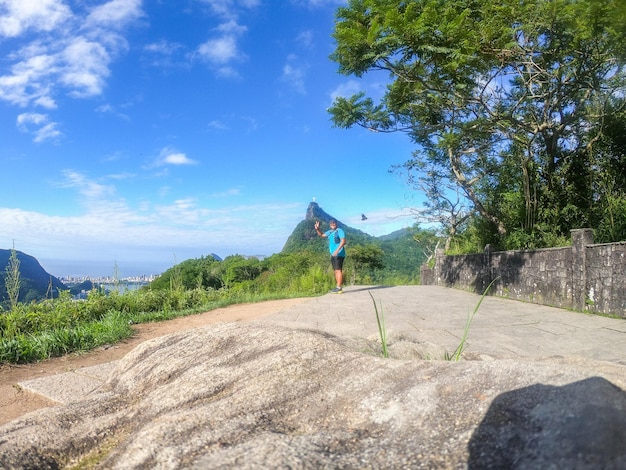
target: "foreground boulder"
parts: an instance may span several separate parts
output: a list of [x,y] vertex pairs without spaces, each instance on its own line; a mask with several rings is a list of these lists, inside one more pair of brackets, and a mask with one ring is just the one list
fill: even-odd
[[535,362],[505,360],[457,362],[385,359],[362,352],[364,345],[323,333],[249,324],[222,324],[171,335],[143,343],[121,360],[102,390],[87,399],[29,414],[0,428],[0,468],[62,468],[68,466],[111,469],[146,468],[499,468],[626,468],[626,395],[623,384],[626,366],[578,360],[557,359]]

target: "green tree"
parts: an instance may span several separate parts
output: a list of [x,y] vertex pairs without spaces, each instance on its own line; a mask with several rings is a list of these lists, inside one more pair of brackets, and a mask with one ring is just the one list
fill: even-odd
[[212,289],[218,289],[224,286],[221,271],[221,263],[212,256],[203,256],[196,259],[189,259],[175,265],[167,270],[151,283],[150,287],[153,289],[169,289],[176,290],[197,288]]
[[5,278],[5,287],[7,291],[10,306],[13,308],[18,304],[21,284],[20,265],[20,261],[14,246],[12,247],[9,262],[5,269],[6,273]]
[[221,269],[222,273],[222,278],[225,286],[229,288],[236,284],[256,279],[263,270],[263,265],[256,257],[247,258],[241,255],[227,256],[222,263]]
[[[568,235],[570,229],[589,222],[589,209],[593,206],[596,186],[594,143],[602,136],[605,122],[624,108],[616,100],[626,89],[624,66],[626,43],[626,11],[621,0],[501,0],[416,0],[409,2],[385,0],[350,0],[347,7],[338,8],[334,35],[337,45],[331,58],[339,64],[339,72],[359,77],[377,71],[389,74],[387,91],[377,104],[364,93],[337,98],[330,111],[335,126],[345,128],[357,125],[378,132],[406,132],[418,148],[406,166],[428,185],[444,188],[452,182],[469,204],[466,212],[479,214],[487,241],[503,243],[512,230],[521,230],[533,245],[551,239],[543,232],[552,230],[553,236]],[[445,192],[430,192],[434,208],[441,205]],[[509,183],[504,204],[501,197],[505,181]]]
[[626,173],[624,169],[626,165],[626,111],[622,111],[619,115],[612,116],[605,121],[602,136],[594,145],[596,160],[594,171],[596,186],[594,193],[594,201],[593,212],[594,220],[593,225],[596,229],[595,238],[598,243],[626,240]]
[[[413,234],[413,239],[421,249],[426,263],[430,263],[435,256],[437,250],[441,246],[442,238],[435,229],[427,229],[421,228],[416,224]],[[446,243],[448,242],[448,238],[445,239]],[[445,249],[449,249],[449,245],[448,247]]]
[[352,246],[350,249],[349,258],[354,265],[353,277],[352,282],[353,284],[359,281],[363,282],[364,276],[363,271],[367,269],[369,270],[382,269],[384,266],[384,252],[378,245],[372,244],[362,245]]

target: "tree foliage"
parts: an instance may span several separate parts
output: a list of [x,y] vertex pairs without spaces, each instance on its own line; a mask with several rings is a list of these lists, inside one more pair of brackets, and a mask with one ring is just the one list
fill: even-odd
[[192,289],[198,287],[209,289],[218,289],[224,286],[224,282],[221,275],[222,265],[212,256],[204,256],[199,258],[186,260],[178,264],[167,270],[160,276],[151,283],[151,287],[157,289],[168,289],[175,285],[187,289]]
[[358,245],[350,249],[350,257],[354,266],[353,275],[353,283],[356,283],[357,278],[362,284],[365,280],[371,282],[372,276],[365,276],[365,271],[372,271],[384,268],[384,253],[380,246],[373,244],[366,245]]
[[20,291],[21,280],[20,269],[20,263],[15,248],[12,248],[8,264],[6,268],[5,285],[7,291],[9,302],[11,307],[15,307],[18,302]]
[[[622,0],[501,0],[416,0],[409,2],[385,0],[350,0],[347,7],[337,9],[335,32],[336,48],[331,58],[339,64],[339,72],[360,77],[368,73],[383,72],[390,78],[385,95],[377,102],[362,92],[353,96],[337,98],[330,111],[335,126],[345,128],[357,125],[376,132],[406,132],[418,149],[402,167],[413,174],[431,200],[422,216],[451,215],[447,229],[452,234],[473,213],[477,236],[483,241],[510,248],[546,246],[569,234],[569,230],[604,222],[609,239],[621,232],[612,216],[623,204],[624,181],[615,178],[614,160],[623,161],[623,147],[611,126],[623,126],[626,44],[626,8]],[[459,205],[449,196],[458,190],[468,207]]]

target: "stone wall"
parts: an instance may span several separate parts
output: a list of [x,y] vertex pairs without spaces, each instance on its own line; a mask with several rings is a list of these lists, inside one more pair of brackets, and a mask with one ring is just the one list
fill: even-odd
[[421,282],[425,285],[440,285],[470,290],[482,294],[492,281],[494,282],[488,294],[545,305],[620,316],[626,319],[626,242],[607,244],[594,244],[591,229],[572,230],[572,246],[566,247],[536,250],[493,252],[488,245],[482,254],[446,256],[438,249],[433,269],[423,266],[421,270]]

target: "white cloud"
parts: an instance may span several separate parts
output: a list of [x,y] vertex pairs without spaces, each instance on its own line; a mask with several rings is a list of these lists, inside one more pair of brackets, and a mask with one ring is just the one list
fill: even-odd
[[210,196],[212,198],[226,198],[235,196],[239,196],[241,193],[241,189],[237,187],[235,188],[231,188],[219,193],[215,193]]
[[207,125],[209,129],[220,130],[228,130],[229,128],[225,123],[219,120],[211,120]]
[[118,29],[135,20],[143,16],[141,5],[141,0],[112,0],[93,9],[86,19],[86,25],[89,27],[107,27],[113,29]]
[[294,90],[301,94],[306,94],[305,82],[306,72],[306,66],[298,65],[293,64],[298,60],[296,56],[291,55],[288,59],[288,63],[283,66],[282,75],[282,80],[290,86]]
[[66,21],[71,15],[70,9],[60,0],[2,0],[0,3],[0,36],[9,37],[17,37],[29,30],[37,32],[49,32],[55,29],[59,25]]
[[303,31],[297,36],[296,41],[300,44],[307,49],[312,47],[313,45],[313,32],[310,30],[305,30],[307,31]]
[[224,66],[220,67],[216,67],[215,72],[216,76],[223,78],[228,78],[235,79],[240,78],[240,74],[239,74],[238,70],[231,66]]
[[123,180],[134,179],[136,176],[136,174],[129,172],[120,172],[122,173],[111,174],[107,175],[107,178],[114,180]]
[[360,82],[354,80],[350,80],[343,83],[336,87],[330,94],[331,102],[333,102],[339,97],[349,98],[349,97],[362,91],[362,87]]
[[112,58],[111,51],[98,42],[79,36],[66,41],[60,40],[58,44],[38,47],[34,45],[24,48],[14,55],[18,60],[11,68],[11,72],[0,77],[0,99],[24,107],[34,104],[47,108],[57,108],[54,96],[64,89],[73,97],[82,98],[101,94],[110,72],[109,67]]
[[168,164],[177,165],[184,165],[195,164],[198,163],[188,158],[185,154],[181,153],[173,153],[168,155],[164,158],[164,162]]
[[49,115],[37,113],[23,113],[17,116],[16,122],[17,128],[22,132],[34,134],[34,141],[38,143],[48,140],[53,140],[61,136],[62,134],[58,129],[58,124],[55,122],[50,122]]
[[261,5],[261,0],[198,0],[202,3],[209,6],[211,10],[215,15],[225,18],[236,18],[240,10],[245,9],[251,9]]
[[20,51],[23,58],[11,67],[12,74],[0,76],[0,98],[17,105],[22,106],[26,106],[32,101],[37,101],[41,103],[48,103],[49,107],[55,107],[55,101],[50,95],[50,85],[47,80],[47,76],[56,72],[56,66],[54,57],[44,53],[40,53],[40,48],[36,47],[29,47]]
[[33,103],[37,106],[48,109],[53,109],[57,108],[57,107],[56,103],[52,97],[47,94],[44,94],[44,95],[37,98],[33,99]]
[[48,121],[47,115],[36,113],[23,113],[17,116],[17,122],[18,128],[25,130],[27,129],[27,125],[30,124],[40,125]]
[[40,128],[35,132],[35,136],[34,141],[38,143],[49,140],[53,140],[61,136],[62,134],[58,129],[56,123],[48,123]]
[[230,21],[219,25],[216,30],[226,35],[238,36],[243,34],[247,31],[247,27],[239,25],[234,19]]
[[257,131],[259,127],[257,119],[251,116],[241,115],[226,115],[219,119],[215,119],[208,122],[207,126],[209,130],[220,131],[226,131],[236,129],[247,134]]
[[147,44],[144,48],[145,51],[157,54],[164,55],[172,55],[175,51],[181,47],[181,45],[176,43],[170,42],[165,40],[161,40],[161,41],[153,43]]
[[229,62],[238,57],[239,53],[237,47],[237,42],[235,37],[231,36],[225,36],[217,38],[211,39],[202,44],[198,49],[198,51],[201,57],[213,63],[220,64],[224,64]]
[[86,198],[99,200],[104,197],[115,193],[115,187],[104,185],[91,180],[84,175],[73,170],[64,170],[62,173],[64,180],[58,183],[58,187],[77,189],[80,194]]
[[202,59],[217,67],[217,70],[224,76],[236,76],[237,74],[231,63],[236,62],[240,62],[246,60],[247,56],[240,51],[238,45],[238,40],[241,35],[244,34],[247,28],[238,24],[232,20],[227,23],[221,24],[216,30],[220,35],[209,39],[198,47],[197,52]]
[[295,3],[309,8],[320,8],[328,6],[336,6],[347,5],[347,0],[291,0]]
[[[158,271],[143,272],[147,274],[162,272],[176,262],[215,253],[223,257],[233,254],[271,254],[281,250],[287,238],[302,217],[303,206],[299,203],[242,205],[213,209],[200,206],[195,198],[176,199],[172,203],[156,206],[141,204],[138,210],[121,201],[114,201],[101,197],[86,201],[83,212],[69,216],[54,216],[32,211],[0,207],[0,240],[17,240],[17,248],[44,262],[53,252],[55,260],[63,260],[62,265],[66,266],[72,262],[94,267],[94,261],[100,261],[106,272],[79,272],[75,274],[109,275],[115,262],[138,271],[147,265],[160,267]],[[70,179],[80,191],[86,180],[83,176],[74,174]],[[67,272],[50,272],[58,276]]]
[[162,149],[160,153],[158,158],[155,163],[155,166],[174,165],[194,165],[198,163],[197,161],[191,159],[185,154],[174,149],[170,147],[165,147],[167,148]]
[[103,114],[109,114],[117,117],[126,121],[130,121],[130,117],[127,115],[118,111],[110,104],[106,104],[96,107],[96,112]]
[[233,64],[247,60],[247,55],[240,51],[238,42],[240,37],[247,31],[247,28],[238,24],[235,20],[231,20],[218,26],[215,30],[217,34],[200,45],[196,51],[197,57],[213,66],[219,76],[228,77],[238,77],[239,75]]
[[81,37],[75,39],[58,55],[62,66],[59,76],[60,82],[71,90],[71,95],[79,98],[94,96],[101,94],[106,79],[110,73],[108,66],[110,59],[109,53],[103,45],[97,42],[90,41],[85,38]]
[[113,107],[109,104],[103,104],[105,105],[98,106],[96,109],[97,112],[104,113],[113,113],[114,111]]
[[361,92],[366,92],[367,95],[375,100],[382,99],[387,90],[387,83],[378,81],[377,80],[369,81],[364,79],[358,80],[359,81],[351,79],[338,85],[336,88],[329,93],[331,104],[339,97],[349,98]]
[[208,5],[213,13],[219,16],[226,17],[230,17],[235,15],[234,6],[234,0],[200,0],[201,3]]
[[[5,60],[8,66],[0,77],[0,99],[20,107],[37,106],[49,109],[56,108],[58,95],[68,95],[75,98],[85,98],[101,94],[110,75],[110,64],[119,54],[127,49],[128,44],[118,30],[142,17],[141,0],[112,0],[97,7],[87,14],[75,14],[59,0],[0,0],[0,35],[25,35],[22,48],[7,53]],[[48,34],[33,34],[26,36],[27,32]]]
[[178,65],[186,65],[181,54],[180,59],[177,54],[184,50],[184,46],[178,43],[165,40],[161,40],[159,41],[148,44],[144,47],[145,55],[143,60],[155,67],[170,67]]

